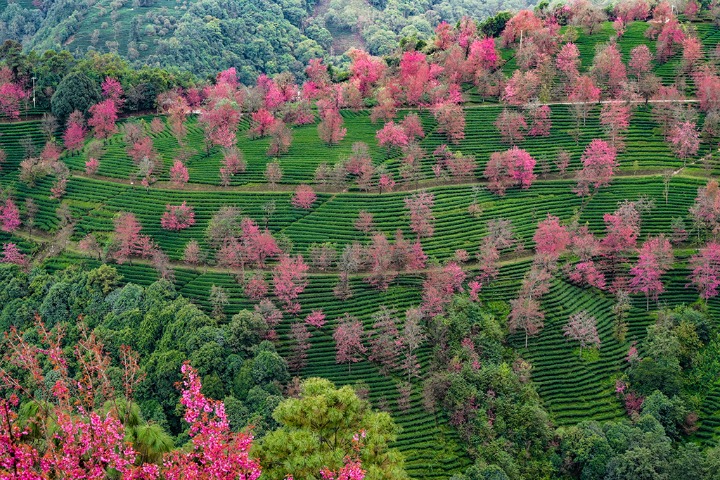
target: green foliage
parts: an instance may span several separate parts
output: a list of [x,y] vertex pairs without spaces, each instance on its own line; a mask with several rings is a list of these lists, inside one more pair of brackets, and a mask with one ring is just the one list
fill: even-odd
[[387,412],[373,412],[366,402],[358,398],[353,389],[348,386],[337,389],[328,379],[312,378],[302,382],[299,398],[287,398],[275,410],[273,416],[281,427],[266,435],[257,445],[255,451],[263,467],[263,475],[270,480],[281,480],[289,473],[296,477],[310,480],[320,478],[318,472],[325,467],[335,471],[342,466],[345,456],[353,454],[356,444],[352,437],[360,438],[359,456],[363,467],[367,472],[366,479],[371,480],[408,478],[403,468],[403,461],[398,451],[390,447],[397,437],[397,428]]
[[648,480],[686,478],[713,479],[715,474],[711,467],[717,463],[710,450],[705,454],[701,453],[695,445],[689,444],[674,448],[670,439],[665,433],[661,424],[653,416],[645,415],[633,425],[626,422],[583,422],[575,426],[560,430],[560,452],[562,459],[562,471],[575,477],[590,480],[610,479],[617,480],[643,479]]
[[[549,471],[548,453],[553,433],[547,412],[543,409],[533,385],[516,373],[510,365],[513,359],[502,347],[504,336],[502,325],[492,313],[465,298],[456,298],[445,317],[436,317],[430,327],[431,343],[435,345],[437,370],[425,383],[425,397],[434,412],[443,411],[449,412],[451,423],[460,431],[477,463],[488,468],[489,479],[504,474],[511,478],[538,477]],[[475,477],[467,473],[468,478],[485,478],[478,473]]]
[[663,427],[667,435],[674,440],[680,438],[680,428],[684,425],[688,411],[683,401],[678,397],[668,398],[659,391],[656,391],[646,398],[643,404],[642,413],[653,416]]
[[493,37],[499,37],[505,27],[505,25],[512,17],[512,13],[506,11],[498,13],[495,15],[486,19],[479,24],[479,28],[485,35]]
[[76,109],[85,114],[90,107],[101,99],[99,86],[85,74],[81,72],[74,72],[63,78],[52,97],[51,102],[52,113],[62,122]]
[[[0,298],[8,300],[0,312],[0,322],[6,331],[13,324],[23,331],[32,325],[34,314],[38,312],[47,326],[65,328],[68,347],[78,339],[78,318],[82,316],[85,322],[104,342],[106,351],[119,363],[120,345],[128,345],[140,354],[140,367],[147,376],[137,389],[136,398],[143,415],[176,435],[182,431],[181,412],[178,408],[180,367],[188,359],[202,376],[204,393],[213,398],[223,398],[231,393],[239,404],[236,409],[242,413],[234,418],[257,424],[259,432],[273,425],[272,411],[282,398],[280,386],[289,380],[286,362],[268,341],[259,345],[261,337],[256,314],[248,312],[236,315],[230,324],[219,326],[197,307],[178,294],[171,283],[161,279],[145,287],[131,283],[119,286],[120,276],[114,268],[107,266],[85,271],[76,266],[51,275],[39,270],[27,273],[7,265],[0,265]],[[237,379],[243,370],[248,372],[246,386],[238,386]],[[157,436],[158,432],[148,430],[146,435]],[[110,368],[115,376],[117,367]]]

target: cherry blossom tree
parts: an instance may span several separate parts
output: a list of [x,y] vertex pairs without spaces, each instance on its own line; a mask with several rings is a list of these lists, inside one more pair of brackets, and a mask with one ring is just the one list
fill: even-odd
[[157,153],[155,152],[152,139],[148,136],[144,136],[132,144],[127,150],[128,155],[132,158],[135,164],[139,164],[142,160],[147,159],[154,162],[158,157]]
[[501,36],[503,44],[503,46],[508,46],[518,41],[522,41],[523,36],[527,36],[531,33],[542,28],[542,20],[535,16],[531,10],[521,10],[511,18],[506,24]]
[[421,121],[419,117],[416,113],[411,113],[406,115],[400,123],[405,133],[410,141],[416,140],[424,137],[425,135]]
[[422,161],[426,154],[422,147],[415,143],[413,143],[403,150],[404,155],[401,161],[400,172],[403,179],[409,182],[415,181],[415,187],[417,190],[419,180],[423,177],[422,168]]
[[417,105],[422,101],[425,94],[432,88],[435,83],[435,78],[439,72],[434,65],[429,64],[425,54],[417,51],[408,51],[403,53],[400,62],[400,83],[403,88],[406,103],[410,105]]
[[180,205],[166,205],[166,211],[161,219],[161,225],[163,229],[179,231],[190,227],[195,224],[194,209],[190,206],[187,205],[186,200]]
[[445,164],[452,177],[456,179],[460,182],[474,179],[477,163],[474,157],[469,155],[464,155],[460,152],[456,152],[445,159]]
[[158,96],[158,106],[163,113],[167,114],[170,130],[181,147],[187,134],[187,128],[185,124],[187,116],[190,112],[190,108],[189,101],[184,98],[178,91],[172,90]]
[[174,450],[163,460],[163,477],[168,480],[186,480],[190,478],[209,478],[227,480],[234,479],[255,480],[260,477],[261,471],[260,464],[249,455],[253,437],[245,432],[236,433],[231,431],[223,402],[206,398],[201,392],[202,386],[198,373],[186,362],[181,368],[183,374],[182,391],[180,402],[185,408],[184,420],[190,425],[189,434],[193,447],[185,450]]
[[435,38],[434,42],[436,47],[441,50],[446,50],[448,49],[457,42],[457,37],[453,28],[450,24],[445,21],[441,21],[435,29]]
[[695,0],[691,0],[686,3],[685,8],[683,12],[686,17],[691,20],[695,19],[700,8],[699,4]]
[[150,237],[140,234],[142,228],[133,213],[120,213],[115,219],[114,224],[115,226],[113,238],[113,255],[117,262],[121,264],[125,262],[130,256],[150,257],[154,249],[154,245]]
[[11,119],[18,119],[20,116],[20,103],[28,97],[28,93],[15,83],[11,82],[0,83],[0,112]]
[[288,365],[291,370],[298,372],[304,368],[307,364],[307,352],[310,348],[309,339],[313,336],[308,330],[306,323],[300,322],[296,322],[291,325],[291,331],[290,335],[293,344],[291,348],[292,353],[288,362]]
[[256,138],[263,137],[269,134],[271,128],[278,120],[274,117],[272,113],[265,109],[261,108],[251,114],[252,126],[248,131],[249,138]]
[[616,43],[610,43],[596,53],[592,68],[592,74],[596,81],[596,84],[601,87],[614,97],[621,91],[622,84],[627,80],[626,68],[622,61],[621,54]]
[[488,189],[502,196],[509,187],[518,184],[525,189],[529,188],[536,177],[534,173],[535,161],[528,152],[517,147],[513,148],[504,152],[496,152],[492,154],[484,172],[484,176],[488,179]]
[[478,40],[474,40],[470,46],[466,68],[471,71],[474,72],[480,69],[488,71],[493,70],[498,66],[499,55],[496,49],[495,39],[491,37],[487,37]]
[[536,248],[536,252],[541,255],[545,255],[556,259],[564,252],[571,242],[571,235],[567,228],[561,225],[558,217],[548,214],[547,218],[539,223],[533,238]]
[[356,49],[351,49],[347,54],[352,60],[350,67],[351,78],[357,82],[359,90],[363,97],[368,97],[374,84],[383,76],[386,68],[385,62],[380,58],[371,56],[367,52]]
[[407,146],[409,141],[408,135],[402,125],[397,124],[393,121],[390,121],[385,124],[381,130],[377,131],[376,136],[379,145],[385,147],[389,150],[393,148],[401,148]]
[[691,72],[696,66],[703,55],[702,48],[702,44],[698,38],[693,36],[687,36],[682,41],[683,53],[682,66],[685,72]]
[[496,244],[488,239],[490,238],[486,236],[480,247],[480,250],[478,254],[479,268],[480,273],[478,277],[481,284],[486,285],[492,280],[496,278],[499,273],[499,264],[500,253]]
[[497,118],[494,124],[501,136],[502,142],[513,146],[524,141],[524,133],[528,127],[524,115],[520,112],[504,109]]
[[570,315],[568,322],[563,328],[564,336],[565,336],[580,343],[580,356],[582,356],[582,349],[588,346],[593,345],[599,347],[601,342],[597,329],[597,321],[595,317],[589,315],[587,311],[584,310]]
[[396,183],[393,178],[392,174],[384,173],[379,175],[378,184],[379,193],[383,194],[382,193],[383,191],[388,192],[392,191]]
[[322,141],[329,145],[337,145],[347,135],[347,129],[343,125],[344,121],[338,110],[334,109],[326,109],[321,115],[321,120],[318,126],[318,135]]
[[59,176],[50,189],[52,199],[61,199],[65,195],[67,186],[67,176]]
[[299,185],[296,189],[291,201],[292,205],[297,208],[307,209],[311,209],[313,205],[317,199],[317,196],[314,191],[310,186],[306,185]]
[[272,189],[281,181],[283,175],[281,167],[279,162],[276,160],[266,164],[266,169],[264,175],[266,180]]
[[680,24],[676,18],[672,17],[662,24],[661,30],[657,38],[656,49],[656,59],[661,63],[665,63],[674,53],[676,45],[682,45],[685,35],[685,34]]
[[581,158],[583,165],[582,169],[576,173],[577,185],[574,191],[580,196],[586,196],[590,194],[591,187],[596,191],[603,186],[609,185],[615,170],[618,165],[616,158],[616,150],[604,140],[598,139],[594,139],[586,148]]
[[292,131],[284,122],[277,120],[270,128],[270,143],[266,154],[270,156],[278,156],[286,153],[289,151],[292,141]]
[[65,147],[70,151],[75,152],[81,149],[84,144],[85,136],[86,132],[84,126],[83,117],[81,113],[75,110],[70,116],[68,120],[67,127],[63,136]]
[[346,313],[342,318],[340,318],[333,335],[336,345],[336,363],[347,363],[349,372],[352,363],[356,363],[362,360],[362,355],[367,351],[367,347],[363,344],[362,340],[364,335],[362,322]]
[[236,102],[226,99],[222,99],[209,105],[200,111],[198,121],[205,131],[206,153],[209,153],[209,149],[214,145],[220,146],[228,148],[235,146],[237,140],[236,135],[237,130],[240,119],[240,113]]
[[99,139],[104,139],[117,132],[116,124],[118,116],[117,115],[117,106],[113,100],[108,99],[90,107],[89,112],[92,115],[88,121],[88,125],[94,128],[94,136]]
[[630,288],[634,291],[644,293],[646,297],[646,309],[649,310],[649,299],[651,295],[656,302],[658,295],[664,291],[664,287],[660,277],[672,266],[673,256],[672,248],[669,241],[663,237],[650,238],[645,242],[639,252],[639,257],[637,263],[630,271],[632,277],[629,284]]
[[701,110],[705,112],[720,111],[720,76],[712,68],[702,67],[692,76],[696,87],[696,96],[700,103]]
[[571,281],[577,284],[592,286],[602,290],[606,288],[606,283],[604,274],[598,270],[592,257],[599,255],[601,248],[600,242],[589,230],[587,226],[583,226],[574,233],[572,238],[571,249],[574,255],[578,256],[580,261],[568,270],[568,276]]
[[96,174],[98,170],[100,165],[98,160],[95,158],[89,158],[85,163],[85,173],[88,175],[94,175]]
[[[154,480],[160,477],[158,465],[143,463],[141,455],[128,440],[116,400],[109,402],[111,408],[101,409],[96,406],[107,399],[122,400],[128,405],[132,400],[132,393],[144,376],[139,372],[137,355],[125,346],[119,347],[121,388],[116,388],[108,377],[110,359],[101,343],[94,334],[87,334],[87,328],[80,328],[75,349],[78,377],[72,377],[69,362],[62,347],[64,331],[55,329],[49,331],[37,316],[35,329],[38,343],[31,343],[25,339],[25,333],[11,328],[2,347],[12,368],[2,371],[2,389],[4,394],[0,404],[0,462],[8,479],[35,479],[48,478],[59,473],[70,478],[100,479],[115,475],[123,479]],[[31,399],[36,395],[42,395],[43,401],[41,406],[22,419],[18,414],[19,394]],[[27,421],[33,425],[33,434],[28,438]],[[34,441],[33,437],[47,439],[43,442]]]
[[565,174],[566,171],[570,164],[571,157],[569,152],[565,150],[562,150],[558,152],[555,162],[556,167],[557,167],[560,174]]
[[10,263],[25,267],[29,265],[29,262],[26,255],[21,252],[15,243],[10,242],[2,244],[2,255],[0,258],[0,263]]
[[539,136],[549,136],[552,124],[551,119],[551,108],[547,105],[542,105],[538,106],[531,107],[529,114],[531,121],[529,126],[528,135],[536,137]]
[[355,228],[360,231],[364,233],[368,233],[373,230],[375,226],[373,220],[373,214],[363,210],[359,212],[358,217],[354,224]]
[[693,205],[689,210],[699,234],[704,229],[709,231],[716,235],[720,232],[720,186],[717,180],[712,179],[708,181],[705,187],[698,188],[698,194]]
[[575,43],[569,42],[562,46],[556,57],[555,64],[557,68],[565,77],[568,84],[572,84],[575,78],[579,77],[580,57],[580,53]]
[[[604,214],[603,218],[607,232],[601,243],[602,248],[601,253],[604,259],[605,268],[618,282],[624,282],[624,278],[617,278],[618,271],[622,263],[626,262],[626,255],[631,251],[636,248],[637,240],[640,234],[641,220],[642,213],[650,208],[654,204],[642,198],[634,202],[626,201],[622,202],[613,214]],[[612,289],[616,289],[616,285],[611,285]]]
[[638,45],[631,50],[628,65],[631,73],[635,75],[638,79],[652,70],[652,63],[653,57],[647,45]]
[[400,334],[392,311],[383,306],[380,310],[373,315],[373,325],[372,329],[368,334],[369,352],[368,359],[380,365],[380,372],[388,376],[390,372],[398,367],[399,353],[398,347],[401,343]]
[[93,256],[100,260],[102,259],[103,247],[99,242],[95,234],[89,233],[79,241],[77,246],[79,250],[85,253]]
[[446,103],[436,104],[433,108],[433,114],[438,124],[437,129],[438,132],[445,135],[451,143],[456,144],[465,138],[465,112],[461,106],[453,103]]
[[389,242],[385,234],[377,232],[371,237],[372,243],[367,249],[367,256],[371,275],[366,278],[367,282],[380,290],[387,290],[388,286],[396,278],[397,272],[391,270],[392,262],[392,250]]
[[589,76],[583,75],[579,75],[571,86],[571,90],[568,96],[568,100],[574,104],[574,109],[579,123],[581,118],[584,126],[587,116],[593,104],[599,101],[601,91]]
[[424,237],[432,237],[434,230],[433,224],[434,218],[432,214],[432,208],[434,204],[434,196],[432,193],[420,192],[404,199],[404,203],[410,214],[410,228],[419,238]]
[[285,311],[291,314],[297,314],[300,310],[300,304],[296,301],[299,296],[305,289],[308,284],[307,273],[309,267],[305,264],[301,255],[293,258],[288,255],[282,255],[278,263],[273,270],[274,294],[283,302]]
[[120,82],[115,79],[110,77],[106,77],[104,81],[102,82],[101,87],[103,97],[109,100],[113,101],[119,111],[122,107],[124,102],[122,98],[124,92]]
[[243,286],[243,292],[250,299],[255,301],[263,299],[267,294],[268,290],[268,286],[263,272],[257,272],[245,279]]
[[624,104],[617,102],[614,102],[603,105],[600,115],[600,123],[610,138],[612,146],[617,150],[622,148],[624,144],[622,134],[627,131],[630,123],[631,109],[630,105]]
[[326,321],[326,317],[322,310],[314,310],[309,314],[307,315],[305,319],[306,324],[312,326],[316,328],[322,328]]
[[466,276],[461,267],[455,262],[450,262],[439,270],[431,270],[423,284],[423,294],[421,308],[422,313],[428,318],[432,318],[443,313],[445,308],[450,302],[454,294],[462,291],[462,284],[465,280]]
[[544,314],[540,309],[539,301],[527,296],[516,299],[510,301],[511,308],[511,312],[508,319],[508,327],[511,334],[521,329],[525,334],[525,348],[528,348],[528,338],[539,333],[544,326]]
[[575,0],[569,4],[570,22],[572,25],[576,25],[582,27],[588,35],[592,35],[595,30],[606,18],[605,13],[597,6],[592,3],[588,0]]
[[355,142],[352,147],[352,153],[346,164],[347,173],[356,176],[358,188],[365,191],[371,189],[372,179],[375,171],[367,144],[360,142]]
[[165,122],[159,117],[155,117],[150,123],[150,130],[154,135],[158,135],[163,132],[164,132],[165,128]]
[[14,232],[20,227],[21,223],[19,210],[11,198],[7,198],[0,209],[0,230],[10,233]]
[[707,301],[709,299],[718,295],[718,287],[720,287],[720,244],[714,242],[710,242],[689,260],[690,265],[692,272],[689,277],[692,285],[699,291],[701,297]]
[[503,90],[501,99],[508,104],[519,106],[529,103],[536,95],[541,83],[537,74],[533,71],[525,71],[515,70],[512,77],[507,81]]
[[193,239],[186,244],[183,253],[183,261],[191,265],[197,266],[204,262],[204,254],[197,240]]
[[309,251],[312,267],[317,270],[324,271],[330,269],[335,262],[337,257],[337,251],[332,243],[327,242],[319,244],[314,243],[310,246]]
[[377,104],[372,109],[370,117],[371,121],[375,122],[379,120],[389,121],[396,117],[397,113],[397,100],[395,96],[399,87],[391,84],[377,90],[376,98]]
[[231,178],[237,174],[245,171],[246,167],[242,152],[236,147],[233,147],[224,149],[224,155],[222,167],[220,169],[221,184],[224,186],[230,186]]
[[327,66],[322,63],[322,59],[318,58],[315,58],[310,60],[308,65],[305,70],[308,80],[303,84],[303,97],[309,100],[313,100],[324,95],[326,91],[330,88],[331,82],[329,75],[327,71]]
[[189,180],[189,174],[187,168],[181,160],[176,159],[173,164],[169,172],[170,180],[176,188],[182,188]]
[[677,121],[672,124],[669,132],[668,139],[674,154],[685,162],[690,157],[695,155],[699,149],[700,143],[699,133],[694,122],[688,121]]
[[272,235],[268,230],[262,231],[254,221],[246,217],[241,222],[241,229],[242,231],[240,239],[242,243],[242,253],[249,262],[254,264],[259,268],[265,268],[265,259],[277,256],[282,252]]

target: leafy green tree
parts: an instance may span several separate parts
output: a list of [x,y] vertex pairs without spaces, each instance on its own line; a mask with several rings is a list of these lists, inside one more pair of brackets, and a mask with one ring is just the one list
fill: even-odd
[[228,339],[228,344],[231,349],[236,352],[247,352],[261,341],[268,329],[268,326],[263,317],[259,313],[247,310],[242,310],[232,317],[229,326],[230,336]]
[[51,106],[52,112],[58,119],[62,123],[76,109],[86,114],[90,107],[100,101],[101,97],[98,85],[82,72],[73,72],[68,75],[61,81],[51,99]]
[[366,480],[400,480],[409,478],[404,470],[402,457],[398,451],[390,446],[396,439],[398,430],[388,413],[372,411],[368,403],[358,398],[354,390],[349,385],[338,389],[327,379],[311,378],[302,383],[299,397],[286,399],[276,408],[273,417],[282,426],[270,433],[258,443],[255,452],[263,468],[263,477],[272,480],[283,480],[288,473],[299,479],[317,480],[321,469],[325,467],[335,471],[343,465],[343,458],[353,453],[356,442],[360,437],[359,455],[363,468],[367,470]]
[[645,399],[642,409],[642,413],[653,416],[664,428],[667,435],[674,439],[680,438],[680,429],[683,425],[688,411],[683,401],[678,397],[669,398],[659,391],[656,391]]
[[289,381],[289,376],[286,362],[275,350],[271,343],[266,341],[261,344],[255,357],[252,370],[252,378],[256,385],[261,385],[274,382],[283,383]]

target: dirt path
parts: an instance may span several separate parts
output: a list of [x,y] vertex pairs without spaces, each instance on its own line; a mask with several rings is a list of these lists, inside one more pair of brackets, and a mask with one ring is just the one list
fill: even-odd
[[[186,184],[182,188],[178,188],[170,182],[162,181],[153,184],[149,189],[160,190],[203,192],[248,193],[272,194],[277,193],[293,193],[298,185],[284,184],[277,185],[275,189],[269,190],[266,184],[256,184],[228,187],[216,185],[193,183]],[[397,185],[391,193],[410,192],[418,191],[436,187],[466,187],[475,185],[486,186],[488,181],[481,179],[470,181],[456,182],[427,179],[417,182],[419,186],[415,187],[415,182]],[[75,172],[70,176],[73,178],[105,181],[111,183],[133,186],[139,189],[144,188],[139,183],[126,179],[94,175],[89,175],[79,172]],[[623,170],[616,173],[613,178],[649,177],[662,175],[669,169],[640,169],[631,171]],[[354,195],[366,195],[371,196],[382,195],[375,189],[368,191],[348,191],[348,189],[335,189],[320,185],[312,185],[315,193],[334,194],[350,193]],[[537,181],[565,181],[574,179],[574,174],[556,174],[538,175]],[[693,178],[706,178],[705,175],[689,173],[679,174],[687,167],[672,171],[674,176],[678,175]],[[695,164],[690,162],[689,166]]]

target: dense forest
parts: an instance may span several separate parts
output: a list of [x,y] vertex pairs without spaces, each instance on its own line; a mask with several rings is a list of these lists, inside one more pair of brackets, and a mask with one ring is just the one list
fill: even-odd
[[0,38],[19,41],[27,51],[67,50],[78,56],[88,52],[115,53],[130,61],[133,66],[175,67],[204,77],[233,66],[237,68],[240,80],[246,83],[253,82],[259,73],[276,74],[287,71],[300,75],[310,59],[320,57],[339,65],[345,65],[348,59],[342,55],[349,47],[365,48],[374,55],[391,54],[404,38],[427,41],[433,36],[435,27],[443,20],[454,24],[466,15],[481,20],[502,11],[523,8],[530,4],[524,0],[510,2],[486,1],[382,1],[369,3],[364,0],[282,1],[211,0],[195,1],[151,0],[116,1],[102,0],[48,0],[40,2],[8,2],[0,16]]
[[[0,49],[0,479],[59,478],[317,480],[439,479],[466,480],[582,479],[625,480],[720,480],[720,3],[623,1],[602,7],[580,0],[474,19],[463,15],[474,6],[327,3],[315,5],[186,5],[180,18],[196,13],[138,58],[120,50],[33,49],[62,31],[64,48],[79,39],[64,22],[108,15],[120,21],[125,5],[96,3],[61,15],[62,3],[8,6],[15,34]],[[241,42],[228,28],[301,38],[313,22],[331,42],[302,60],[273,51],[262,34]],[[394,36],[383,51],[372,47],[371,30],[381,24]],[[190,35],[170,60],[162,42]],[[255,39],[266,57],[258,63],[243,57]],[[63,26],[50,35],[42,22],[60,14]],[[199,51],[224,45],[228,50],[220,58]],[[274,15],[271,27],[249,17]],[[161,9],[154,3],[127,8]],[[293,30],[276,27],[281,17]],[[292,44],[277,37],[278,49]]]

